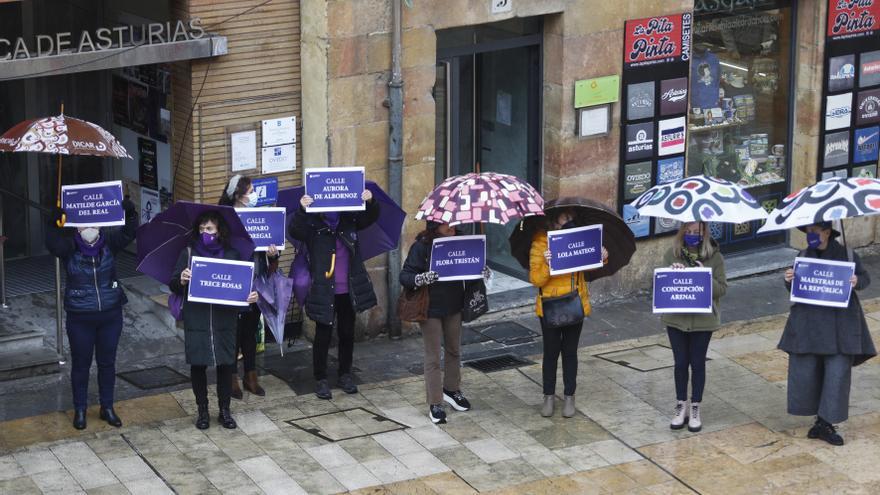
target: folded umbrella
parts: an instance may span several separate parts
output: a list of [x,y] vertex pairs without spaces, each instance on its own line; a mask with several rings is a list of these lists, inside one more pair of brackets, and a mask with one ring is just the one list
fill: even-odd
[[687,178],[671,183],[654,186],[634,200],[631,204],[641,216],[666,218],[683,222],[708,222],[741,223],[767,219],[767,212],[758,201],[754,198],[742,187],[726,180],[699,175]]
[[309,253],[305,244],[295,239],[290,241],[295,249],[296,255],[291,265],[289,273],[289,277],[293,282],[293,293],[298,305],[303,307],[311,285],[311,276],[309,262]]
[[[574,223],[578,226],[584,226],[601,224],[603,228],[603,243],[609,253],[608,263],[601,268],[585,272],[586,280],[591,281],[612,275],[628,264],[636,250],[636,245],[634,235],[623,219],[612,209],[600,202],[580,197],[564,197],[548,201],[544,209],[545,213],[558,208],[571,209],[574,213]],[[526,217],[514,230],[509,239],[511,253],[524,268],[529,269],[529,254],[533,238],[536,232],[543,229],[544,217]]]
[[[360,250],[362,258],[366,260],[395,249],[398,245],[406,212],[373,181],[366,181],[366,188],[372,192],[374,200],[378,202],[380,210],[378,221],[358,233]],[[303,186],[279,190],[278,195],[277,206],[287,208],[288,218],[292,220],[294,214],[300,207],[300,199],[306,193]],[[288,235],[290,242],[296,244],[294,240]]]
[[[286,317],[291,298],[294,283],[293,279],[284,276],[276,270],[272,275],[257,277],[254,283],[254,289],[259,295],[257,305],[276,341],[280,346],[283,341]],[[283,345],[281,351],[283,356]]]
[[783,199],[758,232],[762,233],[799,227],[829,221],[872,215],[880,213],[880,180],[871,178],[842,178],[834,177],[822,181],[793,193]]
[[163,212],[157,215],[149,222],[140,226],[137,231],[138,271],[152,277],[163,284],[169,284],[180,252],[189,245],[195,221],[202,212],[213,210],[218,212],[227,222],[230,232],[229,244],[239,252],[242,260],[249,260],[255,248],[254,244],[233,207],[201,204],[183,201],[179,201]]
[[452,226],[469,223],[491,223],[503,225],[520,218],[543,215],[544,200],[532,185],[514,176],[492,172],[483,172],[450,177],[446,179],[427,195],[418,208],[416,219],[448,224]]

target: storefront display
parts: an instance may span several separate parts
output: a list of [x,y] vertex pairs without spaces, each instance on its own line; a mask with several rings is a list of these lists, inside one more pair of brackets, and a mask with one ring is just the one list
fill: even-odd
[[625,29],[623,84],[625,108],[620,156],[621,160],[619,202],[623,217],[637,238],[644,238],[673,231],[677,228],[673,222],[661,222],[641,217],[628,203],[656,184],[673,181],[684,177],[684,155],[687,143],[688,77],[691,57],[692,13],[673,15],[626,21]]
[[[880,143],[880,84],[880,33],[874,29],[880,13],[880,2],[873,1],[859,2],[843,2],[836,0],[829,0],[825,52],[825,74],[823,86],[823,113],[818,174],[821,178],[838,177],[876,177]],[[856,23],[851,20],[865,20]]]

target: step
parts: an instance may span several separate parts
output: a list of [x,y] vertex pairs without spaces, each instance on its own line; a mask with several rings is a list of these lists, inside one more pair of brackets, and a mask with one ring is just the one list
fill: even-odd
[[55,373],[59,373],[59,357],[55,350],[44,346],[34,349],[30,349],[22,351],[0,352],[0,381],[5,381]]
[[778,246],[763,250],[732,254],[725,257],[725,270],[728,280],[732,280],[775,271],[792,266],[794,259],[798,254],[798,250],[785,246]]
[[154,315],[170,329],[177,333],[179,337],[183,338],[183,332],[182,325],[175,320],[168,309],[168,299],[169,293],[167,287],[147,277],[143,276],[126,280],[125,285],[126,289],[132,297],[137,297],[142,300],[148,311]]
[[0,335],[0,354],[10,352],[19,352],[38,349],[42,347],[44,342],[44,332],[32,330],[10,331],[8,332],[4,329]]

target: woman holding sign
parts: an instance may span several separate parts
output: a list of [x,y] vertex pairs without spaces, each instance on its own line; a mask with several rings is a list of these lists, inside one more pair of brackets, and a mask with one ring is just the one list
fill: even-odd
[[327,378],[327,362],[334,322],[337,323],[339,369],[338,374],[338,386],[346,393],[353,394],[358,392],[352,372],[355,313],[364,311],[376,305],[377,301],[369,275],[366,270],[360,252],[358,233],[377,221],[380,209],[369,188],[364,190],[361,196],[366,205],[363,211],[307,213],[306,209],[313,203],[313,198],[304,194],[289,228],[290,236],[306,244],[309,254],[309,268],[312,281],[305,303],[306,313],[316,324],[313,352],[313,368],[316,385],[315,393],[318,398],[328,400],[332,398]]
[[[420,322],[425,351],[424,370],[429,419],[435,424],[446,424],[446,414],[443,408],[444,401],[458,411],[468,411],[472,406],[460,390],[461,374],[460,369],[462,316],[466,303],[466,285],[486,281],[492,273],[488,267],[484,267],[482,281],[438,281],[439,275],[430,268],[431,247],[435,239],[457,235],[454,226],[428,221],[425,231],[421,232],[411,246],[399,278],[402,286],[410,290],[428,290],[428,307],[425,321]],[[441,377],[441,347],[443,352],[444,372]]]
[[[188,286],[192,277],[190,265],[193,256],[241,261],[238,251],[229,245],[229,226],[218,212],[209,210],[199,215],[194,223],[190,246],[180,254],[169,289],[184,298],[183,313],[186,361],[191,367],[191,381],[198,408],[196,428],[207,429],[210,424],[208,409],[207,380],[207,366],[216,366],[219,409],[218,421],[224,428],[233,429],[237,427],[230,410],[232,376],[236,362],[235,349],[239,307],[190,301],[188,294]],[[256,302],[258,295],[252,290],[247,299],[248,304]]]
[[[251,304],[249,308],[238,315],[238,319],[235,354],[242,356],[245,378],[242,384],[245,390],[259,396],[265,396],[265,390],[259,385],[256,367],[257,333],[261,315],[260,311],[256,304]],[[236,174],[230,180],[219,201],[219,205],[230,206],[237,208],[252,208],[257,206],[257,198],[250,178]],[[255,277],[267,276],[277,269],[280,253],[275,245],[271,245],[267,251],[255,251],[252,256],[252,260],[255,264]],[[241,400],[243,396],[242,388],[239,383],[237,363],[232,376],[232,397]]]
[[[670,249],[665,254],[662,266],[677,269],[702,267],[712,269],[712,313],[664,313],[661,320],[667,327],[667,332],[674,358],[674,377],[677,401],[670,427],[675,430],[683,429],[686,423],[690,432],[700,431],[702,426],[700,410],[706,377],[705,361],[712,333],[720,327],[720,313],[717,302],[726,294],[727,284],[723,257],[716,242],[708,234],[708,225],[703,222],[689,222],[681,225]],[[687,400],[689,373],[691,384],[691,400],[689,406]]]
[[[555,407],[557,364],[561,353],[562,358],[564,391],[563,417],[569,418],[575,415],[575,404],[576,378],[578,365],[577,351],[584,318],[590,314],[591,308],[587,283],[582,271],[567,274],[550,276],[550,262],[552,254],[548,248],[548,231],[575,228],[573,211],[563,208],[557,208],[547,211],[546,224],[543,230],[539,230],[532,240],[529,258],[530,266],[529,279],[532,284],[539,288],[536,304],[536,312],[541,321],[544,347],[542,369],[544,402],[541,411],[542,417],[552,417]],[[558,325],[548,319],[545,309],[545,303],[554,306],[571,308],[571,304],[582,307],[582,315],[578,309],[577,317],[567,324]],[[603,245],[601,251],[603,263],[607,263],[608,253]]]
[[100,404],[99,418],[116,427],[122,427],[122,421],[114,411],[115,365],[117,348],[123,325],[123,305],[127,303],[127,298],[116,276],[115,255],[135,239],[138,222],[138,215],[135,205],[127,199],[121,203],[125,214],[125,225],[120,227],[77,227],[71,236],[56,226],[65,213],[59,209],[46,227],[46,247],[51,254],[60,258],[66,273],[64,304],[67,317],[66,328],[71,354],[71,381],[74,409],[73,427],[80,430],[87,427],[86,415],[90,367],[94,356],[97,363]]
[[[788,413],[801,416],[816,416],[816,422],[806,435],[810,438],[824,440],[833,445],[843,445],[844,441],[833,425],[848,420],[849,395],[851,384],[851,369],[877,354],[857,294],[851,292],[847,307],[832,307],[798,302],[793,305],[778,347],[789,354],[788,385]],[[864,290],[870,283],[870,278],[857,254],[838,243],[835,238],[840,234],[833,230],[830,222],[806,226],[808,248],[800,253],[800,257],[831,261],[854,263],[854,274],[848,279],[853,290]],[[791,291],[793,283],[804,284],[809,282],[795,279],[795,269],[788,269],[784,275],[786,286]],[[824,274],[812,272],[808,275],[820,279]]]

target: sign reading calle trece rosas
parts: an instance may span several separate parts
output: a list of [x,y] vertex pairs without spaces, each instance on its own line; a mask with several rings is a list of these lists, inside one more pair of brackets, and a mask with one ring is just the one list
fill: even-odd
[[62,32],[49,35],[40,33],[34,37],[0,38],[0,60],[29,59],[62,54],[98,52],[130,46],[153,45],[201,39],[206,34],[198,17],[187,21],[179,20],[175,22],[156,23],[116,26],[111,28],[102,27],[93,31],[85,30],[75,36],[70,32]]

